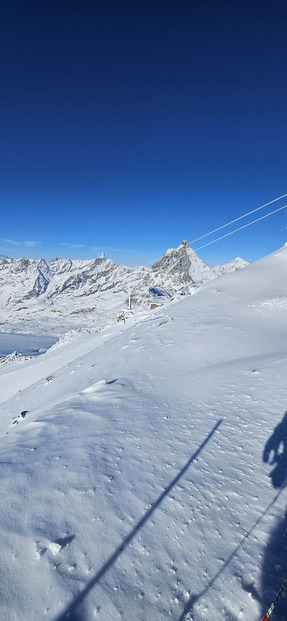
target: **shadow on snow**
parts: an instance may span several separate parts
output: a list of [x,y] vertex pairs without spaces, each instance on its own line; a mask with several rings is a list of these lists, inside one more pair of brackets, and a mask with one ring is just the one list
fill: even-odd
[[[287,576],[287,515],[285,509],[285,514],[282,519],[278,518],[272,531],[264,555],[263,560],[261,586],[262,596],[262,616],[266,613]],[[281,490],[286,486],[287,474],[287,411],[282,420],[275,428],[273,433],[266,443],[263,453],[263,461],[274,467],[269,476],[272,482],[273,488]],[[271,616],[272,621],[287,621],[287,588],[279,599]]]
[[[194,605],[203,597],[214,584],[228,566],[231,561],[238,553],[246,541],[271,508],[276,502],[282,490],[281,488],[276,495],[249,530],[245,534],[238,545],[236,546],[217,573],[213,576],[204,588],[200,592],[192,594],[186,604],[180,616],[177,621],[183,621],[188,613],[192,613]],[[250,594],[255,600],[261,601],[260,596],[256,590],[253,583],[246,583],[242,581],[242,588]],[[286,619],[281,617],[281,621],[287,621],[287,616]],[[231,618],[229,614],[229,619]]]
[[85,587],[58,617],[54,621],[63,621],[67,619],[70,621],[85,621],[85,613],[81,609],[85,599],[90,592],[99,582],[105,575],[132,541],[140,530],[148,520],[184,474],[192,463],[198,456],[218,428],[222,421],[221,418],[213,428],[199,447],[186,463],[177,475],[164,490],[155,502],[150,507],[131,531],[123,540],[121,544],[110,556],[103,565]]
[[[217,580],[254,530],[275,503],[286,485],[287,479],[287,411],[280,424],[275,428],[273,433],[266,443],[263,453],[263,461],[274,466],[270,476],[274,488],[278,490],[276,495],[242,539],[224,563],[220,569],[200,592],[192,594],[186,604],[178,620],[183,621],[188,613],[192,614],[194,605],[204,596]],[[264,554],[262,573],[262,582],[261,586],[262,596],[258,593],[253,584],[242,584],[242,588],[250,593],[252,597],[260,602],[262,609],[261,613],[263,618],[287,576],[287,565],[286,561],[287,549],[287,512],[283,518],[278,520],[271,534],[269,542]],[[272,613],[272,621],[287,621],[287,587]]]

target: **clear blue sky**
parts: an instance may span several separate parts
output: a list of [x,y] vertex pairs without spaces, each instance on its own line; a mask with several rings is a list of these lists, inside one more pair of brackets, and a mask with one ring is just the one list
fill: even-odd
[[[103,251],[119,263],[145,263],[158,257],[169,247],[177,247],[183,239],[190,240],[287,192],[287,36],[287,6],[285,1],[144,0],[109,1],[85,0],[14,1],[2,0],[0,12],[0,72],[1,86],[0,109],[0,193],[1,209],[0,252],[9,256],[91,258]],[[287,239],[287,209],[198,253],[209,264],[222,263],[238,255],[251,261],[282,246]]]

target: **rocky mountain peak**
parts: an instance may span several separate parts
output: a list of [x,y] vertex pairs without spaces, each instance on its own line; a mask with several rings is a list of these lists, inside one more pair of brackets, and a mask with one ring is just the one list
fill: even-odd
[[152,271],[159,271],[166,275],[177,276],[179,282],[183,284],[192,284],[204,282],[212,278],[212,269],[207,266],[196,254],[185,239],[176,249],[168,249],[165,253],[152,267]]
[[30,317],[38,317],[43,330],[42,320],[44,317],[50,320],[54,327],[56,321],[69,321],[70,325],[74,325],[74,316],[82,317],[82,322],[87,315],[94,322],[94,312],[99,322],[99,313],[105,323],[109,313],[111,318],[128,303],[129,305],[147,307],[155,298],[168,299],[176,295],[189,293],[194,288],[224,273],[243,267],[246,263],[239,259],[234,260],[224,266],[208,267],[197,255],[185,239],[177,248],[168,249],[161,258],[157,260],[151,268],[145,267],[129,268],[116,264],[103,253],[93,260],[72,260],[64,258],[48,260],[42,259],[37,261],[25,258],[4,260],[0,261],[0,308],[3,323],[21,320],[28,323]]

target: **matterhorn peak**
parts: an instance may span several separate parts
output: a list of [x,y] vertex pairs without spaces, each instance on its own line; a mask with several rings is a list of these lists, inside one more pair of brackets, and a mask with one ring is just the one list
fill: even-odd
[[165,254],[152,266],[152,270],[159,271],[166,275],[177,277],[179,283],[192,284],[205,282],[213,278],[212,269],[207,266],[197,255],[192,249],[186,240],[183,240],[181,244],[176,249],[172,248],[167,250]]
[[[177,248],[170,248],[150,267],[129,268],[118,265],[101,251],[98,257],[90,260],[73,260],[65,258],[48,260],[16,259],[0,259],[0,306],[2,322],[10,322],[21,319],[29,324],[31,317],[41,319],[45,307],[45,318],[50,318],[60,328],[68,323],[72,330],[78,326],[80,317],[86,326],[86,317],[90,316],[93,324],[95,313],[97,324],[102,325],[113,321],[115,309],[121,310],[127,299],[132,301],[133,306],[147,306],[155,297],[168,299],[177,293],[186,294],[222,274],[244,267],[246,263],[239,259],[234,260],[224,266],[208,267],[197,255],[185,239]],[[43,321],[40,329],[45,329]]]

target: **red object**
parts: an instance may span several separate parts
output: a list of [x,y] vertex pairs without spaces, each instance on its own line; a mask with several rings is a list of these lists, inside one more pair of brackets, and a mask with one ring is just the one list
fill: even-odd
[[263,617],[262,621],[268,621],[268,617],[267,614]]

